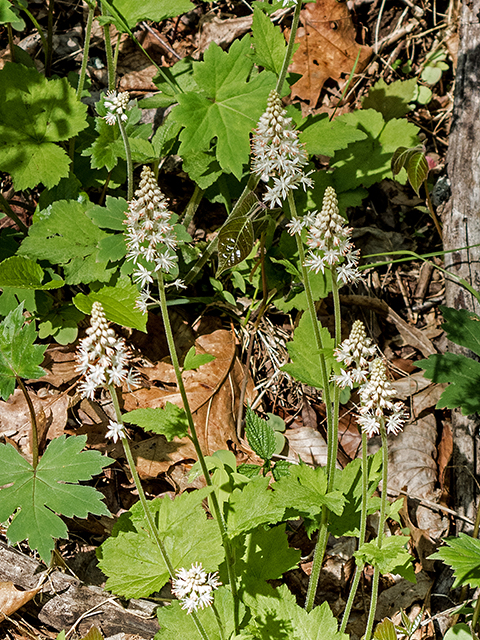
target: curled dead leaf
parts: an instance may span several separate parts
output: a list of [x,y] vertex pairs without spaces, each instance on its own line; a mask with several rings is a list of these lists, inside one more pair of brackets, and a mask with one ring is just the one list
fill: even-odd
[[14,613],[32,599],[40,590],[41,586],[31,590],[24,591],[20,590],[11,582],[0,582],[0,622]]

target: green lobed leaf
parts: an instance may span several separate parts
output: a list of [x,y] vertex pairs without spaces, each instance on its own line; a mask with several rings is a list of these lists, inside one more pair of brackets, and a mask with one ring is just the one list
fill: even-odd
[[52,336],[58,344],[66,345],[74,342],[78,336],[78,325],[85,316],[71,304],[67,304],[53,308],[50,312],[43,317],[42,321],[38,323],[39,339],[45,339]]
[[468,311],[464,309],[457,309],[441,306],[440,309],[445,321],[442,325],[442,329],[446,332],[448,338],[455,343],[465,347],[480,356],[480,317],[474,313]]
[[78,294],[74,297],[73,302],[77,308],[85,314],[90,315],[93,303],[96,301],[101,303],[109,320],[122,326],[137,329],[142,332],[146,332],[147,315],[135,308],[135,302],[138,297],[138,290],[136,286],[132,284],[129,278],[125,276],[118,279],[115,286],[102,288],[97,291],[93,291],[87,296],[83,294]]
[[215,156],[215,152],[205,152],[200,151],[193,152],[185,156],[183,160],[183,169],[196,184],[202,189],[206,189],[215,183],[217,179],[221,176],[223,172]]
[[[181,93],[199,90],[193,76],[193,66],[194,62],[192,58],[188,56],[180,60],[170,67],[164,67],[154,76],[153,80],[160,92],[144,99],[139,103],[142,108],[165,108],[176,103],[178,94]],[[169,118],[163,126],[167,123],[173,124],[173,120]],[[172,84],[167,83],[166,76],[170,78]],[[178,134],[178,129],[174,135]]]
[[250,446],[257,455],[265,461],[270,460],[275,452],[276,446],[276,439],[274,430],[266,421],[262,419],[247,405],[245,416],[245,434]]
[[332,158],[338,150],[344,149],[351,143],[358,141],[364,140],[368,137],[366,133],[337,119],[330,121],[327,114],[321,114],[317,116],[308,116],[305,122],[301,127],[300,140],[305,146],[309,154],[316,155],[324,155]]
[[182,438],[188,435],[189,427],[187,416],[184,409],[167,401],[165,408],[146,408],[134,410],[122,415],[125,422],[134,424],[147,431],[151,431],[158,434],[164,435],[168,441],[172,441],[175,437]]
[[453,589],[463,584],[467,584],[474,588],[480,587],[480,540],[460,532],[458,537],[447,538],[445,541],[446,546],[440,547],[437,552],[428,557],[429,559],[440,560],[452,568],[455,578]]
[[10,312],[0,324],[0,396],[6,401],[14,391],[17,378],[32,379],[39,379],[45,375],[45,371],[39,366],[43,361],[47,345],[34,345],[37,336],[34,322],[26,322],[23,313],[23,301],[17,308]]
[[469,415],[480,412],[480,398],[478,391],[480,384],[480,363],[472,359],[459,354],[447,353],[430,355],[428,359],[417,362],[418,366],[423,369],[425,377],[437,383],[451,383],[443,392],[435,408],[452,408],[460,407],[463,415]]
[[389,619],[387,618],[377,625],[373,638],[376,640],[397,640],[397,636],[394,623]]
[[227,504],[225,514],[229,536],[233,538],[238,535],[252,530],[263,524],[274,524],[282,520],[285,512],[285,506],[274,500],[273,492],[269,488],[269,478],[257,476],[241,488],[236,488],[231,494]]
[[363,101],[362,105],[363,109],[374,109],[382,114],[385,120],[388,121],[392,119],[401,118],[411,111],[410,104],[413,99],[417,85],[417,79],[413,78],[409,80],[399,80],[387,85],[383,79],[378,80],[370,90],[367,97]]
[[281,478],[273,485],[274,493],[273,506],[282,506],[286,509],[291,509],[310,517],[314,517],[321,512],[323,505],[327,506],[330,511],[338,515],[342,513],[345,502],[344,496],[338,491],[327,492],[327,483],[326,469],[321,467],[314,469],[305,465],[292,465],[289,469],[289,474]]
[[314,387],[322,389],[328,384],[330,379],[332,370],[339,374],[340,366],[333,355],[334,340],[331,337],[329,331],[318,323],[324,349],[324,353],[326,362],[326,368],[327,380],[323,379],[322,372],[320,366],[320,356],[315,346],[315,342],[310,314],[305,312],[300,321],[298,326],[295,330],[293,340],[286,345],[292,362],[280,367],[285,371],[301,382]]
[[183,371],[186,371],[198,369],[201,366],[215,360],[215,356],[207,353],[201,353],[197,354],[194,346],[192,346],[187,353],[184,360],[183,367]]
[[98,227],[106,229],[125,232],[125,223],[126,218],[125,214],[128,209],[128,204],[124,198],[115,198],[107,195],[106,200],[106,206],[104,207],[97,205],[93,206],[86,211],[86,214]]
[[397,573],[415,584],[416,580],[412,564],[412,557],[405,548],[409,540],[407,536],[400,535],[396,536],[384,537],[381,548],[378,547],[378,539],[361,545],[354,555],[358,561],[371,564],[373,566],[377,566],[382,574],[391,573]]
[[253,64],[249,57],[251,38],[248,34],[243,39],[234,41],[227,54],[213,41],[204,53],[204,61],[194,63],[193,75],[199,91],[177,94],[179,105],[172,110],[170,117],[184,127],[180,134],[181,143],[178,154],[183,157],[192,152],[207,151],[210,147],[212,140],[216,139],[216,157],[223,170],[233,173],[236,178],[240,180],[243,172],[243,165],[248,162],[250,154],[249,134],[266,108],[268,93],[275,85],[275,75],[265,71],[249,79]]
[[0,444],[0,485],[11,485],[0,489],[0,521],[5,522],[14,512],[15,515],[7,530],[7,537],[12,545],[27,539],[31,550],[38,550],[41,557],[47,564],[50,560],[50,554],[54,547],[54,538],[68,538],[68,532],[65,524],[57,514],[69,517],[86,518],[89,513],[110,516],[109,512],[102,500],[103,496],[92,487],[75,484],[81,481],[87,481],[102,471],[112,460],[103,456],[97,451],[82,451],[88,436],[61,436],[50,442],[36,470],[9,444]]
[[69,174],[70,160],[66,152],[55,143],[68,140],[87,127],[86,115],[87,107],[76,98],[76,94],[66,78],[48,80],[34,68],[28,68],[20,64],[7,62],[0,72],[0,169],[12,175],[16,191],[31,188],[43,183],[49,189]]
[[[146,597],[152,593],[161,589],[169,579],[169,573],[156,542],[150,535],[148,526],[141,503],[137,503],[130,510],[119,518],[111,536],[99,549],[99,566],[108,577],[106,588],[119,595],[130,597]],[[215,571],[224,558],[224,554],[218,524],[213,520],[209,520],[200,503],[211,493],[211,488],[207,487],[196,491],[179,495],[172,501],[168,496],[147,502],[174,570],[184,567],[189,568],[194,562],[201,562],[206,572]]]
[[253,48],[254,52],[251,57],[256,64],[263,67],[279,76],[282,66],[287,46],[285,38],[281,30],[278,26],[274,26],[270,17],[265,14],[257,5],[254,9],[252,25],[253,43]]
[[279,579],[284,573],[297,567],[301,555],[300,551],[289,546],[288,538],[285,531],[286,523],[271,528],[259,527],[242,538],[235,541],[236,572],[238,576],[242,576],[242,590],[252,591],[260,584],[268,580]]
[[19,18],[16,14],[12,9],[11,3],[7,0],[0,0],[0,24],[11,23],[17,22]]
[[[327,297],[331,289],[331,272],[327,269],[324,274],[311,272],[309,274],[310,285],[312,290],[312,295],[315,300],[320,300]],[[275,300],[276,307],[281,311],[288,313],[293,309],[308,311],[308,305],[307,297],[303,285],[301,289],[298,293],[294,293],[285,299],[279,299]],[[301,282],[301,277],[297,268],[290,264],[291,269],[290,273]],[[286,260],[280,260],[279,263],[283,264],[288,272],[289,268],[287,265],[290,262]]]
[[[336,537],[347,536],[359,536],[360,517],[362,505],[362,472],[360,459],[355,459],[347,464],[343,470],[335,470],[334,489],[340,492],[345,498],[345,505],[341,515],[329,514],[329,532]],[[377,508],[378,499],[371,499],[376,489],[381,478],[381,450],[367,458],[368,476],[367,494],[368,498],[368,512],[373,513]]]
[[0,263],[0,287],[10,287],[18,289],[48,290],[60,288],[66,283],[61,279],[52,280],[42,285],[45,274],[44,270],[33,260],[19,256],[13,256],[8,258]]
[[338,623],[326,601],[308,613],[305,609],[297,604],[294,595],[289,592],[287,585],[282,585],[276,590],[268,585],[261,591],[245,599],[252,612],[252,618],[248,627],[256,640],[265,640],[273,638],[277,640],[348,640],[348,635],[338,632]]
[[[211,606],[197,612],[198,617],[210,640],[222,640],[219,630],[219,623],[214,613],[218,613],[224,634],[223,638],[233,638],[234,628],[234,607],[233,598],[230,590],[221,586],[218,590],[214,591],[214,599],[215,611]],[[193,639],[199,638],[198,631],[191,616],[186,614],[178,600],[174,600],[169,606],[162,606],[157,608],[157,616],[160,626],[160,631],[155,635],[154,640],[173,640],[174,638]],[[243,618],[245,610],[244,604],[238,603],[239,619]]]
[[61,265],[65,272],[65,280],[67,284],[86,284],[93,281],[107,282],[115,270],[107,267],[107,263],[97,261],[98,253],[98,243],[108,235],[96,226],[88,217],[85,212],[85,205],[78,202],[61,200],[56,202],[43,212],[41,217],[35,220],[29,230],[29,234],[23,241],[18,254],[40,260],[49,260],[51,263]]
[[361,186],[367,187],[388,177],[390,173],[391,157],[394,152],[399,146],[414,147],[418,142],[417,132],[419,128],[403,119],[393,119],[386,122],[381,113],[372,109],[363,109],[341,116],[337,119],[353,127],[357,127],[367,135],[366,139],[349,145],[346,149],[337,151],[331,164],[335,169],[335,182],[342,185],[341,191],[351,190]]

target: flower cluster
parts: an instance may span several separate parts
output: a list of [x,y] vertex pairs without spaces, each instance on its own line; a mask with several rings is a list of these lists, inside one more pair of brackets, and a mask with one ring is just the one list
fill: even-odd
[[[334,376],[333,379],[340,388],[348,387],[353,388],[355,383],[363,383],[367,381],[369,366],[369,362],[376,352],[376,348],[371,339],[367,337],[363,323],[360,321],[355,321],[352,327],[349,338],[343,341],[334,352],[336,359],[351,369],[342,369],[340,375]],[[354,368],[350,367],[355,364]]]
[[387,433],[397,434],[401,429],[406,419],[403,402],[393,403],[390,398],[395,394],[388,380],[384,361],[380,358],[371,361],[376,353],[376,348],[371,339],[367,337],[362,321],[356,321],[353,325],[349,338],[343,341],[335,351],[334,355],[338,361],[345,365],[346,369],[342,369],[340,374],[332,377],[336,384],[342,388],[348,387],[353,388],[354,384],[359,384],[360,406],[357,422],[364,432],[369,436],[379,433],[382,421],[386,428]]
[[371,365],[369,378],[367,382],[361,386],[359,390],[361,405],[357,422],[365,433],[369,436],[379,433],[382,421],[385,425],[387,433],[392,433],[395,435],[401,430],[407,417],[404,411],[404,406],[402,402],[392,403],[391,398],[395,393],[390,384],[387,377],[386,368],[383,359],[377,358]]
[[313,186],[313,182],[303,170],[308,160],[307,152],[298,139],[298,133],[292,125],[292,119],[286,116],[286,111],[283,107],[278,93],[274,90],[269,93],[267,109],[260,119],[252,138],[252,149],[254,156],[252,171],[259,176],[266,182],[273,178],[273,186],[268,186],[263,200],[270,206],[281,205],[291,191],[301,185],[305,188]]
[[117,115],[122,122],[127,121],[127,116],[125,112],[129,103],[130,97],[128,92],[119,92],[118,95],[116,91],[108,91],[104,103],[107,113],[104,117],[108,125],[113,126],[117,121]]
[[134,372],[126,368],[130,358],[130,354],[123,339],[117,338],[113,329],[109,328],[108,323],[102,305],[98,302],[94,302],[92,307],[91,326],[86,330],[87,336],[80,342],[76,357],[77,365],[75,370],[84,375],[84,379],[79,386],[79,390],[83,396],[93,399],[96,388],[112,385],[118,386],[125,382],[130,385],[135,385],[137,381]]
[[309,228],[306,242],[310,250],[304,264],[316,273],[320,271],[324,273],[325,267],[335,267],[337,281],[344,284],[357,282],[361,277],[357,267],[359,258],[359,252],[353,250],[354,246],[350,240],[352,229],[347,227],[344,219],[339,213],[337,197],[335,191],[332,187],[327,187],[324,196],[321,211],[315,215],[312,222],[313,213],[303,220]]
[[127,245],[129,252],[127,256],[136,266],[133,276],[134,280],[139,283],[143,291],[137,304],[145,312],[149,293],[148,285],[153,282],[153,274],[160,270],[166,273],[170,272],[176,263],[176,253],[177,239],[174,227],[171,223],[171,213],[168,209],[167,201],[158,186],[153,173],[149,167],[143,166],[139,188],[135,193],[135,199],[130,202],[125,221],[126,227]]
[[209,606],[213,603],[213,598],[212,591],[218,588],[221,584],[217,578],[217,572],[207,574],[203,569],[201,563],[195,563],[189,570],[182,568],[176,572],[176,578],[173,579],[172,591],[182,602],[182,608],[186,610],[189,614],[196,610]]

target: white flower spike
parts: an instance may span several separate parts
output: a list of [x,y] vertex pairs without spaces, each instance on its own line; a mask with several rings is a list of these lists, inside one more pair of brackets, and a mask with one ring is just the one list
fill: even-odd
[[201,563],[192,564],[189,570],[182,568],[178,570],[172,584],[172,592],[182,603],[182,608],[186,610],[188,614],[203,608],[209,606],[213,603],[213,597],[212,592],[222,584],[218,580],[218,573],[206,573],[203,569]]
[[77,364],[76,371],[84,375],[84,380],[79,386],[79,390],[83,396],[93,399],[96,388],[110,385],[119,386],[124,383],[136,385],[136,375],[127,368],[130,354],[123,339],[117,338],[113,329],[109,327],[102,305],[98,302],[94,302],[92,307],[91,324],[86,331],[87,336],[80,342],[76,357]]
[[128,92],[124,92],[108,91],[105,99],[104,100],[104,105],[107,110],[107,113],[104,118],[108,125],[113,126],[117,121],[117,116],[123,123],[128,119],[125,112],[129,103],[130,97]]
[[273,186],[269,184],[263,201],[271,207],[282,206],[282,202],[287,199],[289,193],[300,185],[305,189],[313,186],[313,182],[303,170],[308,161],[308,156],[303,144],[298,139],[298,133],[292,124],[292,119],[286,116],[286,111],[277,92],[273,90],[269,95],[267,109],[260,119],[252,138],[252,149],[254,156],[252,171],[259,176],[265,182],[273,181]]

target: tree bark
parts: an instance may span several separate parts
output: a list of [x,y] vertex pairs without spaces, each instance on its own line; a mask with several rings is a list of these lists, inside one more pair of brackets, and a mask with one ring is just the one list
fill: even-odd
[[[475,289],[480,290],[480,247],[473,246],[480,243],[480,21],[480,0],[464,0],[461,11],[459,52],[457,65],[453,117],[447,159],[448,173],[451,183],[451,196],[444,215],[444,250],[454,252],[445,254],[445,264],[448,271],[468,281]],[[453,487],[455,507],[460,513],[474,520],[476,509],[478,465],[479,455],[477,434],[480,422],[477,415],[463,417],[457,408],[452,415],[452,425],[454,446],[453,459]],[[446,279],[446,302],[449,307],[469,310],[480,314],[480,306],[475,298],[452,279]],[[450,342],[449,351],[472,356],[472,353]]]

